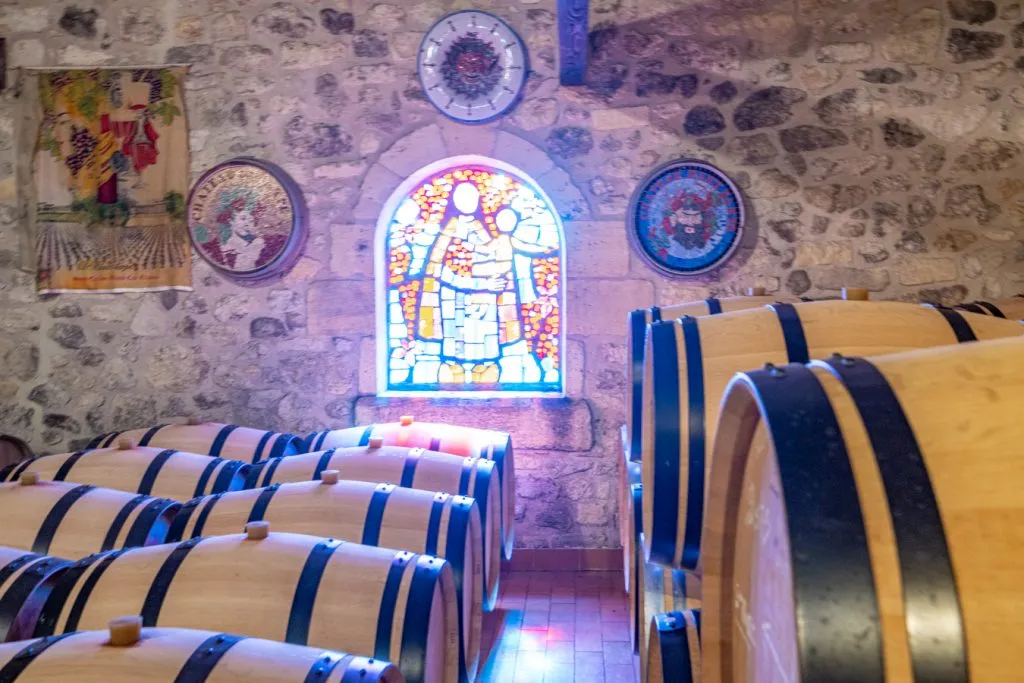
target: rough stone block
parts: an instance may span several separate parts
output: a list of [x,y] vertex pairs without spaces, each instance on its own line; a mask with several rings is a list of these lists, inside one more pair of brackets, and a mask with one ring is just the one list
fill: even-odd
[[595,130],[604,131],[625,128],[639,128],[646,127],[650,121],[650,108],[646,106],[638,106],[610,109],[597,109],[591,112],[592,125]]
[[543,151],[533,144],[518,136],[504,131],[499,131],[496,136],[495,149],[495,157],[518,168],[535,178],[553,168],[554,164],[550,157]]
[[401,182],[402,176],[397,175],[381,164],[376,164],[365,174],[359,193],[359,201],[353,212],[353,217],[357,220],[364,220],[377,221],[385,201]]
[[566,265],[569,277],[609,277],[624,276],[628,274],[630,249],[627,240],[625,229],[621,221],[567,221],[564,226],[566,237]]
[[308,330],[311,335],[348,335],[359,334],[375,328],[375,304],[373,283],[369,281],[351,280],[326,280],[311,284],[307,293]]
[[884,269],[861,269],[850,267],[830,267],[828,268],[814,269],[811,275],[811,280],[817,288],[827,290],[840,290],[846,287],[866,288],[870,291],[880,292],[888,288],[891,281],[889,271]]
[[568,220],[590,216],[590,209],[580,189],[574,184],[571,176],[564,170],[558,167],[554,167],[535,179],[537,182],[554,203],[556,210],[563,220]]
[[651,282],[640,280],[616,280],[578,279],[570,282],[567,288],[567,332],[571,335],[595,335],[619,337],[623,336],[628,312],[638,308],[648,308],[654,303],[654,288]]
[[345,278],[373,277],[375,264],[374,243],[374,235],[376,226],[367,224],[344,224],[331,226],[331,270],[335,275]]
[[795,249],[795,257],[792,268],[803,268],[811,266],[846,265],[852,263],[852,248],[849,242],[829,241],[831,242],[817,243],[805,242],[798,244]]
[[495,124],[486,124],[469,126],[446,120],[440,126],[441,136],[448,155],[452,156],[470,154],[486,156],[493,156],[498,132]]
[[360,341],[358,349],[359,358],[358,375],[358,390],[360,394],[377,394],[376,369],[377,350],[375,337],[363,337]]
[[421,128],[400,139],[380,156],[380,164],[404,179],[426,165],[448,156],[445,147],[440,128],[436,125],[430,125]]
[[936,258],[919,258],[907,257],[902,259],[897,268],[901,285],[921,285],[942,282],[949,282],[957,279],[958,271],[955,259],[942,257]]
[[587,401],[568,399],[492,401],[478,402],[470,399],[439,402],[400,398],[380,399],[364,395],[356,400],[355,415],[357,424],[397,421],[401,416],[412,415],[417,421],[453,424],[508,432],[512,434],[517,449],[546,449],[556,451],[587,451],[593,446],[592,414]]

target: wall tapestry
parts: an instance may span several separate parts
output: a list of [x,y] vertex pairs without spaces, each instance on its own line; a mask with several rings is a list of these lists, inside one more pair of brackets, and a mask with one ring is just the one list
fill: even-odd
[[443,17],[426,34],[421,44],[417,65],[421,84],[429,100],[444,114],[458,121],[469,123],[479,123],[495,119],[515,106],[523,92],[528,71],[526,45],[512,28],[501,19],[489,13],[476,10],[464,10]]
[[193,187],[188,202],[188,219],[190,236],[197,253],[217,271],[241,282],[255,283],[276,276],[289,268],[302,251],[306,236],[306,212],[303,197],[298,187],[282,169],[268,162],[252,158],[236,158],[208,170]]
[[563,385],[563,317],[562,269],[564,265],[561,224],[548,198],[519,170],[475,157],[458,157],[426,168],[408,180],[392,196],[378,226],[378,258],[382,258],[378,300],[379,390],[383,393],[417,394],[456,393],[472,396],[519,394],[561,394]]
[[674,276],[704,273],[726,263],[740,244],[745,220],[742,196],[739,190],[724,173],[710,165],[694,161],[683,160],[671,162],[655,170],[638,186],[632,198],[627,218],[630,238],[644,259],[659,271]]
[[144,68],[43,71],[37,77],[40,124],[34,157],[35,215],[38,289],[45,293],[85,290],[108,292],[140,290],[187,289],[191,287],[191,257],[185,221],[185,197],[188,187],[189,143],[182,89],[186,68]]

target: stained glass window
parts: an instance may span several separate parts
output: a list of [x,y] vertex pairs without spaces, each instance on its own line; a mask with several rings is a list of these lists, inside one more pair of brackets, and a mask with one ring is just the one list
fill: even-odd
[[378,273],[378,303],[379,387],[385,394],[470,393],[476,397],[497,394],[562,394],[564,369],[562,273],[562,227],[550,200],[523,172],[493,160],[473,157],[459,157],[424,168],[398,188],[385,208],[378,229],[378,258],[384,269]]

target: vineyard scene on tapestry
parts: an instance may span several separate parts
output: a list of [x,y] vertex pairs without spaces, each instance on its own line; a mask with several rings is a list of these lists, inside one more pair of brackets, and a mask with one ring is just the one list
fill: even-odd
[[483,164],[445,169],[427,176],[401,197],[386,224],[386,280],[382,311],[386,342],[381,359],[388,393],[462,392],[561,393],[563,386],[562,249],[560,221],[545,197],[525,179]]
[[38,266],[37,281],[40,292],[87,290],[107,292],[190,288],[191,282],[191,256],[185,218],[185,197],[188,188],[189,142],[182,93],[183,68],[167,69],[69,70],[40,73],[38,82],[40,125],[34,161]]

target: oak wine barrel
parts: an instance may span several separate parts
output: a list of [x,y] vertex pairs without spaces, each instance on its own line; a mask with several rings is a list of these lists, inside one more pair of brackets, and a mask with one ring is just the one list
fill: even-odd
[[71,558],[78,558],[109,549],[150,545],[164,542],[171,520],[180,504],[172,500],[128,493],[89,485],[40,480],[35,472],[22,473],[19,483],[0,483],[0,545]]
[[466,457],[479,457],[494,461],[499,480],[502,542],[506,559],[511,559],[514,545],[515,501],[515,471],[512,438],[508,433],[454,425],[416,422],[411,416],[403,416],[398,423],[379,424],[313,433],[306,438],[307,449],[312,452],[341,447],[368,446],[373,438],[380,438],[383,445],[421,448]]
[[0,469],[12,466],[31,458],[33,454],[31,449],[26,442],[12,435],[4,434],[0,433]]
[[270,531],[268,522],[251,522],[245,534],[197,538],[181,543],[103,553],[83,560],[55,580],[32,635],[38,637],[100,628],[120,614],[141,614],[144,626],[195,628],[250,636],[300,645],[327,648],[393,662],[410,683],[457,683],[459,679],[459,625],[453,574],[450,565],[439,558],[310,536]]
[[251,465],[245,463],[174,450],[149,447],[137,447],[125,438],[115,447],[41,456],[0,469],[0,482],[16,481],[23,472],[29,469],[38,473],[41,478],[56,481],[66,481],[180,500],[242,488]]
[[1024,461],[1021,457],[1024,423],[1018,416],[1024,401],[1024,339],[1008,339],[862,359],[841,357],[738,374],[726,390],[710,473],[703,554],[704,626],[704,680],[708,683],[763,683],[781,680],[827,680],[839,683],[934,681],[974,681],[980,683],[1018,680],[1024,667],[1024,594],[1020,589],[1024,556]]
[[[630,601],[630,611],[636,635],[642,671],[649,659],[648,647],[652,636],[653,617],[661,613],[697,609],[701,608],[701,582],[694,573],[683,570],[677,570],[652,563],[644,563],[641,556],[637,570],[637,590],[636,599]],[[642,550],[638,550],[637,555],[642,556]]]
[[623,547],[624,559],[624,564],[628,565],[628,581],[626,591],[629,604],[631,644],[634,653],[639,653],[641,646],[641,635],[644,631],[639,617],[643,611],[643,601],[642,576],[645,562],[643,557],[642,520],[642,485],[638,483],[630,486],[630,494],[629,527],[631,531],[629,545]]
[[627,372],[626,425],[628,436],[628,458],[636,463],[641,460],[643,422],[641,418],[644,406],[643,399],[644,359],[646,330],[649,323],[671,320],[686,316],[699,317],[755,308],[776,302],[792,302],[797,300],[787,297],[766,296],[764,287],[749,288],[747,296],[725,297],[720,298],[712,297],[703,300],[665,306],[633,310],[627,315],[627,332],[626,345],[629,358],[626,367]]
[[254,463],[268,458],[284,456],[305,452],[303,439],[292,434],[267,431],[234,425],[191,420],[186,424],[161,425],[150,428],[108,433],[95,438],[89,443],[88,448],[109,448],[120,439],[127,439],[142,447],[149,446],[167,449],[176,449],[188,452]]
[[1024,293],[1006,300],[992,301],[976,301],[955,306],[955,308],[981,314],[1020,321],[1024,319]]
[[[640,464],[624,458],[619,476],[619,524],[620,540],[623,550],[623,568],[625,588],[628,594],[632,578],[632,570],[635,563],[634,552],[636,539],[640,526],[636,523],[639,510],[635,508],[633,486],[640,484]],[[639,499],[635,503],[642,503]]]
[[19,614],[23,614],[31,621],[37,616],[43,595],[36,595],[36,605],[28,604],[30,596],[44,580],[70,566],[70,561],[13,548],[0,546],[0,643],[10,639],[14,635],[15,621]]
[[262,462],[253,467],[247,480],[247,487],[265,487],[275,483],[304,482],[320,479],[324,471],[337,470],[341,479],[367,482],[392,484],[403,487],[470,497],[476,500],[481,518],[483,540],[484,610],[489,612],[496,602],[499,584],[501,549],[500,515],[495,512],[495,503],[499,501],[499,485],[494,462],[480,458],[467,458],[415,448],[381,446],[376,437],[368,447],[334,448],[320,453],[304,454]]
[[701,610],[695,609],[669,612],[655,615],[650,626],[650,636],[644,668],[646,675],[641,679],[642,683],[701,683],[701,661],[702,657],[701,644]]
[[1024,325],[992,317],[907,303],[852,301],[823,301],[792,304],[776,304],[758,309],[701,318],[687,318],[650,325],[644,369],[650,382],[645,382],[645,432],[642,474],[644,501],[643,523],[649,561],[695,570],[698,561],[706,475],[721,399],[728,381],[737,372],[759,367],[767,363],[804,362],[836,352],[851,355],[875,355],[964,342],[1022,335]]
[[483,579],[483,545],[479,508],[472,498],[359,481],[339,481],[337,470],[323,471],[321,481],[277,484],[264,488],[232,492],[195,499],[185,504],[172,523],[168,541],[236,533],[250,522],[264,520],[280,531],[327,537],[365,545],[399,549],[440,557],[452,564],[462,629],[461,645],[468,678],[474,680],[480,657]]
[[54,637],[0,644],[0,680],[27,683],[135,683],[142,680],[193,683],[204,681],[246,681],[250,683],[303,683],[309,681],[325,683],[404,683],[398,669],[387,662],[316,648],[304,647],[226,633],[172,628],[142,628],[140,617],[112,619],[108,630],[82,631]]

